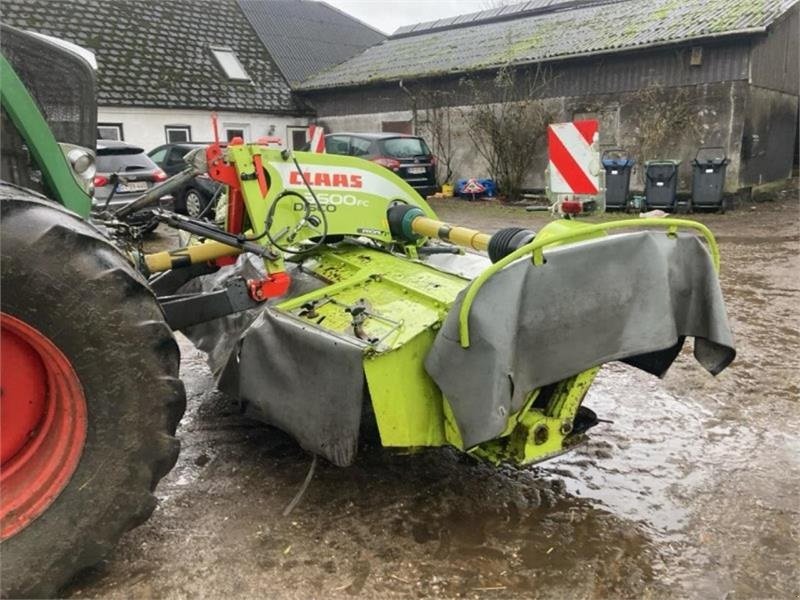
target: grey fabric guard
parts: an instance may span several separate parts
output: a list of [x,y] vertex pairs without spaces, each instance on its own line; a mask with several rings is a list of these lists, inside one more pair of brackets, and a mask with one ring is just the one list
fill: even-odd
[[513,263],[488,280],[477,295],[469,314],[470,348],[464,349],[460,346],[458,316],[465,292],[460,293],[427,357],[425,367],[449,401],[467,448],[497,437],[505,428],[507,416],[520,409],[530,391],[610,361],[622,360],[660,376],[667,370],[680,350],[685,336],[695,336],[695,358],[714,375],[731,363],[735,354],[719,283],[708,252],[698,237],[689,234],[670,237],[660,232],[636,232],[552,249],[545,252],[546,264],[534,267],[529,257]]
[[[220,390],[239,399],[250,417],[275,425],[295,437],[302,447],[340,466],[352,464],[356,454],[364,392],[364,377],[361,348],[304,325],[270,308],[274,304],[324,286],[319,280],[290,266],[291,286],[287,295],[265,306],[194,326],[183,332],[199,349],[207,353],[207,360]],[[230,277],[260,278],[265,274],[261,259],[248,255],[240,257],[235,265],[221,269],[217,273],[196,279],[181,288],[180,293],[220,289]]]
[[321,330],[309,327],[268,307],[243,335],[238,368],[239,397],[247,403],[248,415],[269,423],[291,434],[306,450],[322,456],[338,466],[350,465],[356,456],[364,390],[364,379],[361,349]]

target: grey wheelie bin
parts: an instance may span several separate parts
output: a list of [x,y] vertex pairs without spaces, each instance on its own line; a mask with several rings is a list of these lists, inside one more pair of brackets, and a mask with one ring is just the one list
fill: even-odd
[[615,148],[604,151],[602,158],[602,162],[606,175],[606,208],[622,210],[627,208],[630,184],[631,170],[635,163],[625,150]]
[[647,209],[659,209],[667,211],[673,211],[675,207],[678,181],[678,168],[681,161],[673,160],[653,160],[645,162],[645,196]]
[[727,164],[730,162],[726,155],[724,148],[718,147],[704,147],[699,149],[692,163],[693,168],[692,189],[692,208],[707,209],[715,209],[724,213],[723,193]]

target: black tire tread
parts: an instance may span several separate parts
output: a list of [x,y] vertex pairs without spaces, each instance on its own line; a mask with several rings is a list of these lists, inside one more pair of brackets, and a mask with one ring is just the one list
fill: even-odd
[[[124,419],[125,439],[116,448],[106,432],[92,430],[93,444],[110,446],[118,472],[104,472],[93,452],[84,452],[73,479],[50,508],[26,529],[2,543],[2,595],[10,597],[52,597],[75,573],[100,561],[111,550],[122,534],[146,520],[157,504],[153,492],[156,484],[174,466],[180,446],[174,434],[185,407],[185,390],[178,376],[180,358],[178,347],[152,291],[126,258],[87,222],[63,208],[17,191],[13,198],[5,195],[0,202],[2,229],[3,310],[10,295],[6,286],[27,282],[33,270],[43,273],[45,283],[53,282],[53,290],[31,290],[30,303],[42,303],[32,317],[47,320],[48,302],[63,302],[58,310],[95,323],[112,333],[116,324],[119,343],[139,350],[123,356],[121,350],[90,345],[93,340],[81,340],[85,348],[63,335],[52,340],[72,359],[68,345],[81,349],[75,359],[76,371],[91,360],[106,361],[119,368],[123,361],[143,377],[140,388],[131,393],[125,385],[125,366],[108,373],[108,388],[95,395],[107,400],[120,398],[122,409],[111,405],[107,410],[128,410],[119,416]],[[90,485],[93,476],[107,478],[109,502],[104,506],[85,506],[94,515],[73,515],[76,480],[87,475],[89,467],[97,469],[82,486]],[[43,531],[65,529],[65,519],[74,530],[86,529],[84,536],[68,531],[63,539],[52,540],[50,556],[38,556]],[[68,291],[69,279],[85,273],[79,296]],[[136,414],[133,393],[141,394],[141,414]],[[59,293],[62,282],[54,281],[60,272],[67,274],[62,297]],[[98,333],[96,340],[111,333]]]

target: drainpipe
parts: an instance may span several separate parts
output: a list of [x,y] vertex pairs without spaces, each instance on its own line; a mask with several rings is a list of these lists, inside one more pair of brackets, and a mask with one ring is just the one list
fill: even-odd
[[412,133],[415,134],[417,133],[417,100],[415,96],[411,93],[409,89],[405,87],[402,78],[399,82],[399,86],[402,91],[408,95],[411,100],[412,119],[412,123],[413,129]]

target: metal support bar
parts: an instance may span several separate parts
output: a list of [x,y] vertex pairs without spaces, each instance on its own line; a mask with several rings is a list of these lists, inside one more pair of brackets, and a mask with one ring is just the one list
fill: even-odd
[[153,213],[155,218],[173,228],[180,229],[211,240],[203,243],[174,250],[148,254],[144,258],[149,272],[155,273],[215,260],[222,257],[235,256],[245,251],[270,260],[279,258],[267,248],[247,239],[243,235],[234,234],[224,231],[209,223],[162,210],[157,210]]
[[137,211],[157,202],[162,197],[171,193],[190,181],[202,172],[193,167],[190,167],[171,177],[162,183],[155,186],[134,200],[120,208],[113,213],[115,218],[121,220]]
[[158,300],[164,311],[167,322],[173,330],[181,330],[194,325],[260,306],[263,304],[254,300],[249,295],[247,285],[243,278],[237,278],[230,281],[228,286],[224,289],[212,292],[184,295],[159,297]]

